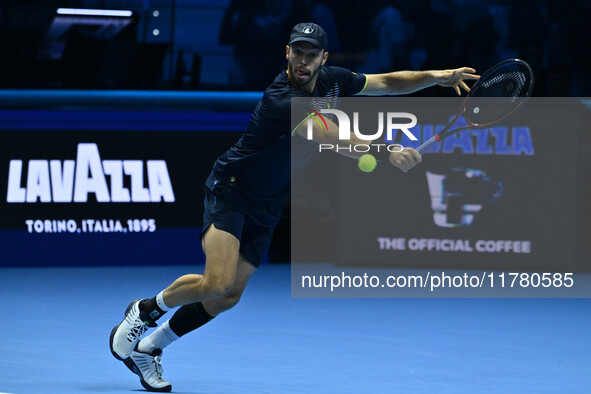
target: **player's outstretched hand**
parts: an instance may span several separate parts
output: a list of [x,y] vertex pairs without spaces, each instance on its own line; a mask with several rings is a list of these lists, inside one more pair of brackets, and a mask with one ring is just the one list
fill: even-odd
[[392,165],[400,169],[404,172],[406,172],[418,164],[422,161],[422,157],[419,152],[412,148],[405,147],[402,151],[398,152],[391,152],[389,156],[389,160]]
[[464,81],[465,80],[478,80],[481,76],[475,74],[476,70],[472,68],[466,67],[456,69],[440,70],[434,72],[435,79],[438,85],[444,87],[453,87],[457,94],[461,96],[461,92],[460,88],[469,93],[470,89]]

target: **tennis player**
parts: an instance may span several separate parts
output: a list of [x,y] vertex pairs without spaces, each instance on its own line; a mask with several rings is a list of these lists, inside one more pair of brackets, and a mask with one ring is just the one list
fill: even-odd
[[[260,263],[270,244],[273,230],[279,222],[285,201],[289,198],[291,167],[291,144],[296,142],[308,148],[299,161],[304,163],[317,148],[298,134],[304,135],[305,130],[298,130],[292,138],[290,101],[292,97],[328,97],[361,95],[386,95],[405,94],[436,85],[454,88],[459,95],[460,89],[469,90],[464,80],[479,78],[471,68],[430,71],[407,71],[368,75],[354,73],[345,69],[325,65],[328,58],[326,32],[314,23],[300,23],[293,28],[286,49],[287,69],[281,72],[267,89],[255,109],[247,129],[236,144],[218,158],[205,184],[205,209],[201,240],[206,259],[204,273],[181,276],[153,298],[132,301],[128,306],[123,321],[113,328],[110,337],[111,353],[139,376],[142,386],[150,391],[171,391],[171,384],[162,379],[161,355],[163,350],[179,338],[209,322],[221,313],[235,306],[239,301],[249,279]],[[394,167],[406,172],[421,162],[421,155],[414,149],[406,148],[402,151],[390,153],[386,158]],[[338,140],[338,126],[329,121],[328,131],[313,133],[326,142],[342,145],[347,141]],[[166,312],[175,307],[180,307],[169,320],[160,325],[150,336],[140,339],[149,327],[156,327],[156,323]],[[350,143],[367,143],[367,141],[357,141],[352,133]]]

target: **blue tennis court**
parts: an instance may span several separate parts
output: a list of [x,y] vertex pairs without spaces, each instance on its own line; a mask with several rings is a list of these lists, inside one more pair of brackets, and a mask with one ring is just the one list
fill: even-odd
[[[253,277],[239,305],[166,349],[163,357],[164,377],[177,393],[291,393],[496,392],[576,393],[591,392],[591,332],[590,299],[293,299],[290,295],[290,270],[287,264],[264,265]],[[137,297],[149,297],[178,276],[191,271],[189,266],[150,267],[48,268],[2,268],[0,274],[5,320],[0,330],[4,355],[0,363],[0,393],[125,393],[143,391],[138,378],[109,353],[108,338],[111,328],[118,323],[128,302]]]

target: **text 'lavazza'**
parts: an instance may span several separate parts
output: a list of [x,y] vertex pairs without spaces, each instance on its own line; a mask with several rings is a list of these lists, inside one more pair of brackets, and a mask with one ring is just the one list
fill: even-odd
[[[88,201],[88,195],[92,193],[96,195],[96,201],[102,203],[117,202],[121,203],[134,202],[175,202],[175,197],[166,162],[162,160],[101,160],[97,145],[93,143],[78,143],[76,160],[29,160],[27,164],[28,169],[23,181],[23,160],[11,160],[9,167],[7,198],[7,203],[71,203],[83,203]],[[144,165],[147,176],[147,188],[144,179]],[[106,182],[108,176],[111,182]]]

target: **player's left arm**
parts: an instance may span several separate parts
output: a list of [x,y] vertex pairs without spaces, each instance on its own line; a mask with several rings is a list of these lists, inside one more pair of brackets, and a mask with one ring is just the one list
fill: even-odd
[[367,74],[365,87],[357,94],[375,96],[392,95],[409,94],[423,89],[429,87],[437,85],[445,87],[453,87],[458,95],[462,94],[460,88],[468,92],[471,91],[464,80],[476,80],[481,77],[475,74],[476,70],[468,67],[444,70],[416,71],[401,71],[379,74]]

